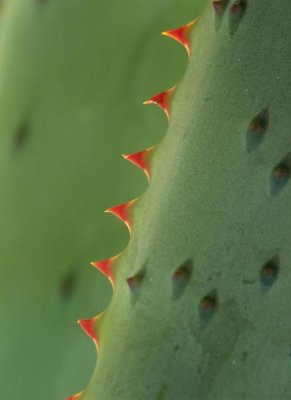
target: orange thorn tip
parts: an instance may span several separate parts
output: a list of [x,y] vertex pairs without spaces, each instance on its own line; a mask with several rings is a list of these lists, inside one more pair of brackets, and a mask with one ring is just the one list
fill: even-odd
[[132,224],[130,218],[130,211],[131,209],[138,199],[135,199],[125,203],[106,209],[105,212],[110,213],[114,215],[122,221],[123,221],[128,228],[130,233],[131,233],[132,228]]
[[80,398],[80,396],[85,392],[83,391],[80,392],[76,394],[66,398],[65,400],[76,400]]
[[162,35],[168,36],[184,46],[187,52],[188,57],[189,59],[190,53],[190,33],[193,27],[197,22],[199,18],[197,18],[192,21],[187,24],[186,24],[179,28],[163,32],[162,31]]
[[77,321],[85,333],[93,340],[96,345],[97,349],[98,347],[98,339],[97,335],[95,331],[95,324],[98,317],[93,317],[95,318],[87,319],[81,319]]
[[91,265],[95,267],[107,277],[110,281],[113,287],[114,285],[114,278],[112,266],[113,262],[113,259],[111,258],[107,259],[93,262],[91,262]]
[[176,88],[176,86],[173,87],[165,91],[158,94],[143,102],[143,104],[147,105],[150,104],[155,104],[157,105],[165,112],[168,119],[170,118],[170,102],[173,94]]
[[150,166],[148,160],[149,157],[155,148],[157,146],[153,146],[151,147],[139,152],[131,154],[123,154],[122,157],[135,165],[143,171],[147,177],[148,181],[150,180]]
[[96,268],[107,277],[111,283],[111,284],[114,289],[115,278],[114,273],[114,265],[115,263],[123,253],[124,252],[121,252],[113,257],[106,259],[100,260],[93,262],[89,263]]

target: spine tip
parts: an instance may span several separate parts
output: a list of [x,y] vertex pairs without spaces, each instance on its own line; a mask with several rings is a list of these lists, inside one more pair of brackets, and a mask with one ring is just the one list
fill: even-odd
[[132,207],[134,206],[138,199],[135,199],[125,203],[106,209],[105,212],[110,213],[114,215],[122,221],[127,227],[130,233],[131,233],[132,229],[132,224],[130,216]]
[[151,177],[150,174],[151,173],[149,160],[156,146],[151,147],[139,152],[131,154],[123,154],[122,157],[138,167],[139,168],[144,172],[148,180],[149,181]]
[[179,28],[163,32],[162,33],[162,34],[171,38],[183,45],[187,52],[188,58],[190,57],[190,34],[193,27],[198,21],[198,17],[197,19],[195,19],[189,23]]
[[64,400],[77,400],[81,398],[81,395],[85,392],[83,391],[81,392],[80,392],[74,395],[68,397]]
[[155,104],[159,106],[165,113],[168,119],[170,118],[171,110],[170,104],[174,91],[176,88],[176,86],[173,87],[152,97],[144,102],[142,103],[146,105],[151,104]]
[[93,340],[97,348],[98,348],[99,344],[99,340],[95,331],[95,325],[97,318],[95,317],[96,318],[86,319],[81,319],[77,321],[78,323],[86,334]]
[[91,265],[95,267],[108,278],[112,285],[113,288],[114,286],[114,277],[112,265],[113,264],[113,260],[110,258],[108,259],[103,260],[92,262],[91,261]]

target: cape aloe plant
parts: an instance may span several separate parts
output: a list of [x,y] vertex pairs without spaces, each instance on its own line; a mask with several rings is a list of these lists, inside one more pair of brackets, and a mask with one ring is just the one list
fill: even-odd
[[69,399],[96,400],[214,400],[246,399],[257,400],[290,399],[291,352],[290,285],[291,189],[290,185],[291,149],[290,126],[291,88],[290,65],[291,61],[291,5],[289,0],[210,0],[203,15],[182,27],[165,33],[184,45],[189,56],[187,70],[177,85],[151,98],[147,103],[155,103],[164,110],[169,119],[169,128],[163,140],[156,146],[125,157],[145,171],[150,181],[147,191],[141,197],[108,210],[122,220],[128,227],[131,235],[129,243],[123,251],[106,260],[97,261],[93,264],[108,277],[114,288],[112,301],[104,311],[92,318],[79,321],[86,333],[92,337],[98,352],[97,366],[88,387]]
[[[174,0],[163,1],[149,0],[142,2],[79,0],[1,0],[0,39],[0,233],[0,366],[1,400],[59,400],[87,383],[96,361],[92,346],[75,322],[80,315],[86,317],[105,308],[111,297],[111,284],[95,269],[86,267],[96,256],[107,257],[126,245],[127,233],[114,218],[103,214],[104,206],[130,198],[145,190],[147,180],[141,178],[141,172],[128,166],[120,155],[155,143],[163,133],[166,120],[160,113],[145,113],[141,100],[155,88],[174,82],[185,66],[185,57],[175,57],[180,47],[159,37],[159,29],[170,24],[181,23],[193,10],[193,0],[182,0],[183,8]],[[169,55],[172,61],[162,74],[157,66],[157,57],[165,61]],[[194,11],[203,4],[194,4]]]

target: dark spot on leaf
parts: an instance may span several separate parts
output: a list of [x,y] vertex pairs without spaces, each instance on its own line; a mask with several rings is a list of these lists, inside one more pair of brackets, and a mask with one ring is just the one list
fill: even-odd
[[237,30],[241,22],[247,8],[247,0],[237,0],[230,6],[229,13],[229,20],[230,32],[231,36],[233,36]]
[[205,296],[201,299],[199,306],[199,312],[200,318],[206,321],[210,320],[214,315],[216,311],[218,303],[217,295],[217,291],[214,289],[211,291]]
[[213,2],[213,6],[215,18],[215,27],[216,31],[218,30],[220,26],[222,21],[222,17],[225,12],[229,2],[229,0],[214,0]]
[[262,288],[263,289],[267,289],[271,287],[277,279],[279,271],[279,260],[277,256],[276,256],[266,262],[261,269],[260,274],[260,280]]
[[247,150],[250,152],[255,149],[260,145],[264,138],[269,122],[269,111],[267,107],[266,107],[259,113],[253,118],[248,127],[246,138],[246,142]]
[[245,363],[248,357],[248,352],[246,351],[245,350],[242,354],[242,362]]
[[291,156],[290,152],[286,157],[285,157],[274,167],[272,171],[270,180],[271,194],[274,195],[278,194],[284,187],[289,180],[290,176]]
[[19,150],[24,145],[28,138],[29,137],[30,125],[28,121],[29,120],[24,120],[21,125],[20,125],[16,131],[13,136],[13,146],[15,150]]
[[175,351],[175,352],[179,350],[180,347],[179,344],[175,344],[177,345],[173,346],[173,351]]
[[192,258],[190,258],[186,260],[173,272],[172,276],[173,292],[173,299],[176,300],[182,295],[186,288],[190,280],[192,274],[193,268],[193,262]]
[[167,388],[167,385],[166,384],[162,384],[160,388],[159,392],[156,398],[156,400],[164,400],[166,399],[165,396]]
[[59,287],[59,291],[61,299],[65,302],[67,302],[72,296],[75,290],[77,281],[77,273],[75,269],[74,270],[70,270],[62,279]]

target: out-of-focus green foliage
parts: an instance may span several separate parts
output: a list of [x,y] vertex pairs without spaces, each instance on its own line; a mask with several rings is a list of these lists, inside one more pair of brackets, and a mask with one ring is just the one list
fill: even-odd
[[111,288],[106,279],[89,265],[90,261],[111,256],[121,251],[127,245],[128,237],[126,230],[114,217],[103,214],[103,210],[110,206],[133,198],[145,191],[146,181],[141,172],[128,165],[121,157],[121,153],[135,152],[158,142],[166,130],[166,119],[158,109],[145,110],[141,102],[155,93],[175,84],[183,73],[186,62],[185,53],[177,44],[159,34],[163,30],[177,27],[192,19],[202,7],[203,1],[187,0],[106,1],[90,0],[7,0],[1,20],[0,55],[0,316],[1,321],[0,342],[0,368],[1,398],[9,400],[57,400],[86,386],[96,361],[96,355],[92,344],[76,324],[76,319],[93,316],[105,308],[111,298]]

